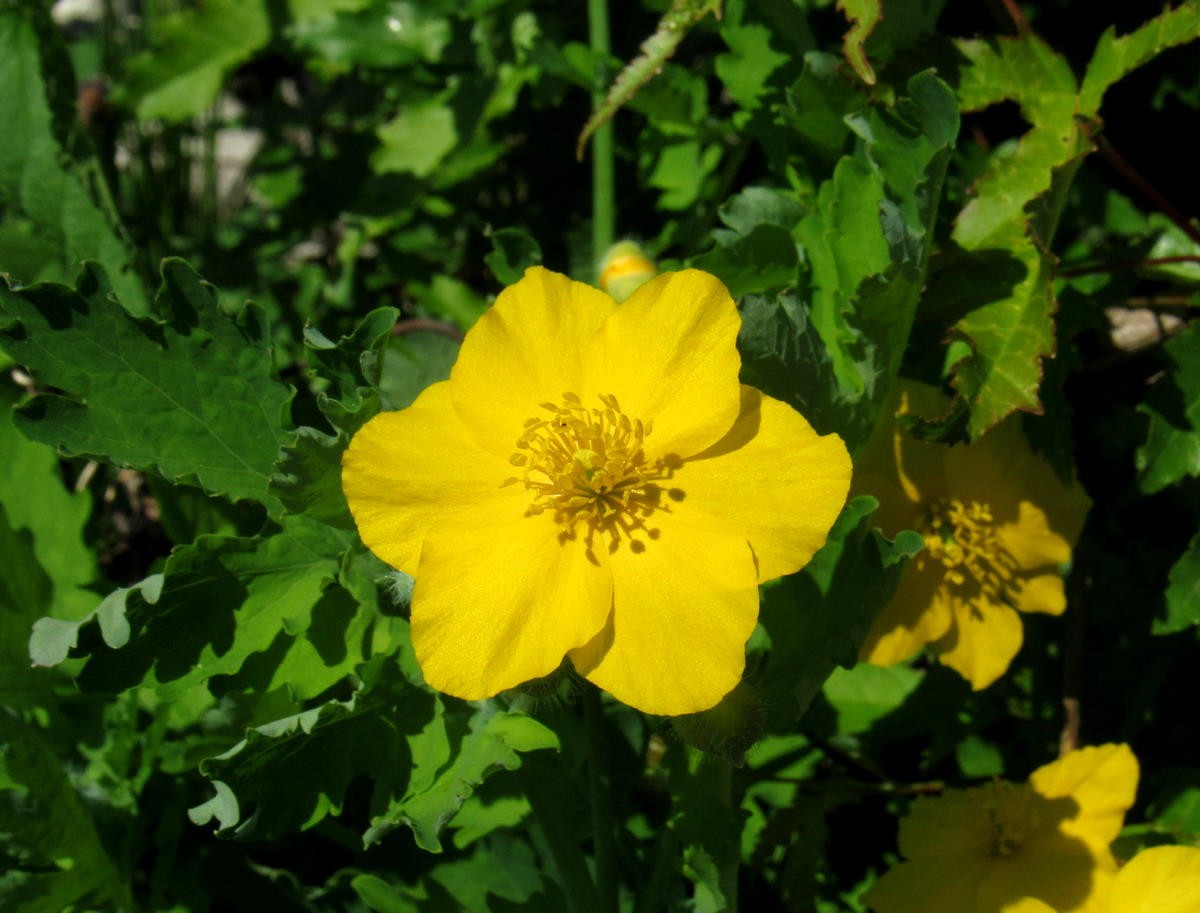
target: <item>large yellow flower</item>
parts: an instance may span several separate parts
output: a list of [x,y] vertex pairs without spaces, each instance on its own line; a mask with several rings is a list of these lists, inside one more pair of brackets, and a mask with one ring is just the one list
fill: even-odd
[[[923,533],[926,547],[911,564],[894,597],[874,625],[862,649],[861,658],[878,666],[902,662],[927,643],[943,663],[955,669],[978,690],[991,684],[1004,673],[1023,642],[1022,622],[1016,611],[1060,614],[1067,604],[1058,565],[1068,560],[1090,504],[1078,483],[1066,487],[1050,466],[1031,451],[1014,416],[969,447],[919,443],[890,421],[881,421],[858,466],[853,491],[872,494],[881,501],[875,520],[889,536],[909,527]],[[899,382],[898,411],[930,416],[947,412],[948,400],[932,387],[910,381]]]
[[889,870],[865,895],[866,902],[878,913],[1010,913],[1026,898],[1038,899],[1060,913],[1100,913],[1106,909],[1117,865],[1108,847],[1121,829],[1125,812],[1133,804],[1139,771],[1136,758],[1125,744],[1083,748],[1035,771],[1026,785],[1000,781],[967,790],[947,790],[937,797],[919,797],[900,825],[899,850],[906,859]]
[[675,715],[709,709],[739,682],[746,642],[757,621],[759,583],[800,569],[823,543],[849,488],[850,461],[836,435],[819,436],[794,409],[738,382],[740,360],[734,345],[741,320],[726,290],[713,276],[694,270],[659,275],[619,306],[605,293],[541,268],[531,268],[469,331],[449,381],[430,386],[407,410],[377,415],[356,434],[343,460],[343,487],[363,541],[384,561],[415,576],[411,623],[415,653],[430,686],[465,699],[480,699],[555,671],[567,655],[580,673],[621,700],[646,712]]
[[[1159,846],[1141,851],[1118,872],[1104,901],[1099,904],[1096,913],[1200,913],[1200,848],[1180,846]],[[1027,898],[1006,909],[1003,913],[1062,913],[1038,899]]]

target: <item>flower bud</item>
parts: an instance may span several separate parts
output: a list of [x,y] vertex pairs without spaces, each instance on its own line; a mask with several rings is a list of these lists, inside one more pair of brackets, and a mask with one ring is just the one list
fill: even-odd
[[602,259],[600,266],[600,287],[618,302],[623,302],[641,285],[658,274],[657,266],[634,241],[620,241],[611,247]]

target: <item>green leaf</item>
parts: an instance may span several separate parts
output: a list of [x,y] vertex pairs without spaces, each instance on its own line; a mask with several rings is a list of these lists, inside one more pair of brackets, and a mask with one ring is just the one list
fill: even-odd
[[844,72],[844,62],[834,54],[813,51],[805,54],[803,71],[786,93],[787,104],[779,109],[779,114],[794,131],[798,145],[811,156],[832,166],[842,154],[851,132],[845,120],[847,114],[856,113],[864,106],[866,99],[854,90]]
[[1139,486],[1144,493],[1156,492],[1188,476],[1200,476],[1200,327],[1190,327],[1164,345],[1161,355],[1167,371],[1149,389],[1138,409],[1151,417],[1146,442],[1137,450],[1135,460],[1139,473]]
[[661,71],[665,63],[673,54],[688,31],[709,13],[719,16],[723,0],[672,0],[670,6],[658,23],[655,32],[640,44],[638,56],[619,73],[602,102],[598,105],[581,132],[577,140],[576,157],[581,160],[588,139],[599,127],[608,122],[623,105],[630,101],[640,88]]
[[1104,94],[1109,87],[1133,70],[1151,61],[1166,49],[1189,42],[1200,36],[1200,6],[1192,0],[1187,0],[1174,9],[1168,9],[1130,34],[1117,37],[1115,27],[1110,26],[1101,37],[1087,68],[1080,93],[1079,112],[1084,117],[1094,116],[1099,112]]
[[270,37],[270,21],[265,0],[206,0],[201,4],[164,17],[159,24],[154,47],[129,60],[123,100],[135,107],[140,119],[161,118],[172,121],[186,120],[202,112],[216,97],[227,74],[267,44]]
[[217,794],[212,801],[191,811],[194,820],[212,811],[218,817],[220,832],[240,838],[274,839],[315,824],[329,815],[340,815],[345,792],[355,778],[365,775],[374,782],[377,803],[384,796],[405,791],[412,779],[420,775],[420,765],[408,745],[430,724],[441,720],[436,696],[400,681],[342,701],[329,701],[305,712],[250,729],[244,740],[220,756],[201,762],[201,771],[214,782]]
[[843,13],[852,26],[843,38],[843,55],[863,81],[870,85],[875,85],[876,76],[865,54],[864,45],[873,30],[883,17],[881,0],[838,0],[837,9]]
[[787,64],[790,56],[772,47],[772,37],[779,41],[777,33],[762,23],[724,25],[721,30],[722,37],[730,47],[730,53],[719,55],[715,62],[715,70],[729,94],[742,108],[749,111],[758,108],[771,93],[768,82],[776,70]]
[[340,529],[351,530],[355,528],[341,484],[341,461],[350,439],[345,433],[331,436],[308,426],[301,426],[294,441],[281,449],[277,473],[270,478],[270,490],[280,501],[288,513],[305,515],[310,518]]
[[0,346],[32,371],[39,385],[57,387],[67,394],[39,394],[16,412],[16,425],[31,439],[58,446],[63,452],[107,460],[121,466],[157,472],[168,480],[198,485],[211,493],[275,504],[266,486],[279,449],[290,437],[285,427],[292,390],[275,377],[264,318],[256,308],[247,307],[236,324],[219,312],[216,292],[179,259],[163,263],[163,284],[156,301],[165,322],[130,317],[113,295],[104,270],[91,263],[77,279],[77,290],[48,283],[2,296],[7,314],[17,322],[0,330]]
[[[453,20],[435,10],[427,11],[419,4],[403,0],[387,0],[383,2],[363,2],[359,0],[335,0],[341,11],[335,16],[296,15],[299,21],[290,27],[289,32],[297,48],[313,53],[313,66],[331,76],[349,72],[356,66],[390,69],[440,61],[451,38]],[[293,4],[317,4],[321,0],[292,0]]]
[[69,651],[77,646],[80,629],[93,620],[98,621],[104,643],[115,650],[124,646],[129,642],[130,628],[126,615],[128,597],[134,593],[142,593],[147,602],[154,603],[162,592],[163,577],[156,573],[130,587],[117,589],[107,595],[93,611],[74,622],[51,617],[43,617],[34,623],[29,641],[29,657],[35,666],[56,666],[65,660]]
[[140,685],[154,688],[162,699],[172,700],[197,687],[221,678],[222,685],[265,692],[287,684],[298,700],[320,693],[365,659],[362,653],[372,615],[331,582],[336,578],[349,537],[305,516],[284,518],[281,532],[261,538],[200,537],[194,544],[177,549],[165,563],[160,585],[126,590],[123,603],[131,634],[120,649],[94,649],[78,680],[83,690],[116,693]]
[[742,322],[738,338],[738,347],[742,357],[741,381],[794,406],[820,434],[838,433],[852,451],[865,442],[871,432],[872,416],[868,401],[843,389],[836,378],[829,353],[810,321],[810,311],[793,293],[783,293],[773,300],[761,295],[748,295],[743,299],[741,308]]
[[771,639],[771,651],[761,675],[761,689],[769,712],[768,731],[790,731],[798,714],[803,713],[837,665],[852,668],[873,622],[893,594],[910,559],[924,546],[923,538],[913,531],[903,531],[891,543],[872,527],[871,516],[878,504],[872,497],[859,496],[849,503],[830,532],[827,542],[803,571],[764,587],[760,618]]
[[1152,631],[1156,634],[1174,633],[1200,623],[1200,533],[1196,533],[1190,542],[1185,552],[1172,567],[1168,576],[1168,586],[1164,595],[1166,606],[1166,618],[1154,621]]
[[402,409],[410,405],[423,390],[433,383],[448,379],[458,354],[460,342],[441,333],[421,331],[394,337],[389,344],[380,387],[381,399],[385,409]]
[[81,261],[98,260],[114,266],[114,285],[126,308],[141,315],[147,312],[147,295],[139,279],[126,271],[127,251],[116,231],[114,214],[105,215],[88,190],[103,185],[94,160],[82,140],[76,115],[76,81],[57,26],[49,21],[44,4],[4,5],[0,11],[0,123],[4,123],[4,140],[0,144],[0,247],[0,270],[26,285],[41,280],[68,282]]
[[665,757],[672,797],[672,813],[668,823],[683,848],[683,873],[695,886],[694,910],[709,913],[732,909],[736,893],[736,876],[740,847],[740,830],[745,813],[735,807],[732,798],[732,769],[728,762],[703,753],[683,751],[680,746]]
[[516,769],[521,763],[518,753],[559,746],[558,738],[553,731],[535,720],[521,714],[499,711],[491,701],[480,703],[472,714],[466,732],[456,726],[457,733],[451,736],[451,762],[429,785],[399,802],[393,801],[382,815],[375,817],[364,841],[369,845],[402,822],[412,827],[418,845],[431,852],[441,852],[440,834],[475,789],[494,771]]
[[933,230],[945,174],[959,125],[953,92],[930,71],[910,78],[906,95],[890,110],[873,108],[847,116],[847,124],[864,141],[854,157],[840,158],[831,178],[820,185],[815,206],[798,227],[811,273],[812,321],[829,350],[839,386],[852,401],[866,400],[865,414],[873,415],[898,371],[905,350],[934,243]]
[[377,132],[381,145],[372,158],[372,167],[377,173],[406,172],[421,177],[427,177],[459,142],[453,110],[441,101],[431,101],[406,110],[379,128]]
[[61,759],[50,750],[40,732],[9,713],[0,713],[0,850],[5,855],[6,871],[0,881],[0,904],[4,909],[29,913],[56,913],[75,908],[130,910],[134,909],[126,880],[104,848],[104,844],[79,794],[73,788]]
[[836,668],[824,683],[823,692],[837,714],[837,730],[840,735],[866,732],[873,723],[900,707],[921,682],[923,674],[903,665],[883,667],[860,663],[850,669]]
[[1038,394],[1044,358],[1054,355],[1053,261],[1048,252],[1073,176],[1092,145],[1075,118],[1077,85],[1067,62],[1034,35],[1016,39],[958,41],[956,46],[971,63],[962,73],[958,100],[963,111],[978,111],[1005,100],[1014,100],[1031,128],[1008,155],[996,155],[974,185],[975,196],[957,217],[953,236],[958,245],[971,252],[1005,252],[1020,265],[1024,275],[1003,298],[998,294],[957,321],[953,329],[970,343],[972,355],[957,365],[954,384],[962,401],[969,405],[968,432],[975,439],[1016,409],[1039,413],[1043,410]]
[[1193,845],[1200,837],[1200,771],[1193,767],[1177,766],[1158,771],[1152,782],[1157,789],[1147,808],[1146,818],[1155,822],[1156,829],[1172,835],[1176,842]]
[[378,411],[378,387],[383,369],[384,353],[399,314],[397,308],[381,307],[367,314],[351,334],[334,343],[313,327],[307,327],[304,332],[305,349],[310,366],[309,375],[329,386],[318,391],[318,405],[335,426],[351,433]]
[[521,279],[528,267],[541,264],[543,259],[541,248],[537,241],[523,230],[512,228],[504,228],[490,233],[493,250],[484,257],[484,261],[500,284],[505,287],[514,284]]

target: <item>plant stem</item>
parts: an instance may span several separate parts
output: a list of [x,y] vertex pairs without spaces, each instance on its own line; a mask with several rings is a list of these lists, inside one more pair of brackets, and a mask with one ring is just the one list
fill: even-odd
[[544,752],[530,752],[524,756],[522,765],[518,771],[523,791],[529,800],[534,818],[544,837],[545,849],[552,857],[567,903],[567,913],[607,913],[599,905],[595,886],[589,873],[585,857],[576,839],[574,827],[569,818],[571,813],[552,792],[552,785],[568,775],[562,766]]
[[1088,266],[1073,266],[1063,269],[1057,270],[1055,274],[1056,278],[1066,278],[1093,274],[1113,272],[1125,269],[1150,268],[1155,266],[1179,263],[1200,263],[1200,256],[1194,255],[1178,255],[1173,256],[1154,258],[1147,258],[1096,264]]
[[1200,229],[1194,224],[1160,191],[1154,186],[1123,157],[1101,133],[1092,137],[1097,149],[1103,158],[1146,197],[1152,205],[1169,218],[1196,243],[1200,244]]
[[[719,886],[724,897],[727,910],[733,913],[738,910],[738,877],[740,861],[740,852],[734,852],[729,860],[720,865],[719,874]],[[711,763],[719,765],[717,782],[720,793],[718,798],[736,813],[737,805],[734,800],[733,791],[733,766],[724,759],[712,758]]]
[[[593,260],[597,269],[602,258],[615,239],[615,203],[613,129],[610,121],[597,129],[592,138],[592,161],[593,223],[592,230]],[[610,44],[607,0],[588,0],[590,47],[596,60],[592,93],[594,109],[603,102],[608,78],[607,62],[610,54]]]
[[618,890],[614,836],[613,793],[609,771],[606,741],[602,730],[604,717],[598,690],[588,684],[585,688],[583,699],[588,748],[588,777],[595,858],[596,862],[595,875],[600,911],[604,913],[615,913],[618,909]]

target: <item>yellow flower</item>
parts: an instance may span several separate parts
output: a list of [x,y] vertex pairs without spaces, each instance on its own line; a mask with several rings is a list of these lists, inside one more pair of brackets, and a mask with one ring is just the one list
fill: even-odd
[[891,868],[863,898],[878,913],[1009,913],[1026,898],[1038,899],[1060,913],[1102,913],[1117,867],[1109,846],[1118,833],[1136,792],[1138,769],[1136,758],[1125,744],[1083,748],[1035,771],[1026,785],[1000,781],[967,790],[948,790],[936,797],[919,797],[900,824],[899,849],[906,860]]
[[[1113,880],[1105,901],[1098,906],[1098,913],[1198,913],[1200,909],[1200,848],[1179,846],[1160,846],[1144,850],[1122,867]],[[1036,898],[1027,898],[1005,909],[1004,913],[1062,913]]]
[[[861,659],[879,666],[901,662],[928,643],[941,662],[955,669],[978,690],[991,684],[1005,672],[1024,640],[1018,611],[1060,614],[1066,605],[1062,579],[1057,568],[1070,557],[1090,503],[1077,482],[1068,487],[1059,480],[1050,465],[1032,453],[1014,416],[970,446],[948,447],[916,441],[891,422],[881,422],[866,449],[855,476],[854,493],[870,493],[881,501],[875,520],[889,536],[909,527],[923,533],[926,546],[913,562],[893,598],[874,625],[862,649]],[[932,387],[909,381],[900,381],[898,410],[927,416],[945,414],[949,401]]]
[[757,621],[759,583],[800,569],[822,545],[849,488],[850,461],[836,435],[819,436],[794,409],[738,382],[737,309],[718,279],[697,270],[661,274],[619,306],[607,294],[541,268],[531,268],[468,332],[449,381],[430,386],[409,409],[377,415],[356,434],[343,460],[343,487],[363,540],[382,560],[416,577],[410,622],[415,653],[430,686],[464,699],[480,699],[555,671],[567,655],[580,673],[619,699],[646,712],[675,715],[708,709],[735,687],[743,671],[745,644]]

